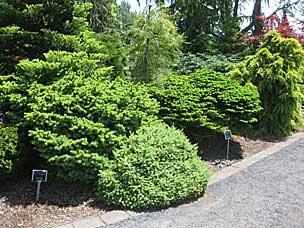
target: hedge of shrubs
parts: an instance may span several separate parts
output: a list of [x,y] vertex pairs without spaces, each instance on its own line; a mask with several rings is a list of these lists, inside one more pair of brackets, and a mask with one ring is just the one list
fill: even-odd
[[[5,111],[6,120],[12,124],[21,127],[23,132],[28,132],[34,150],[48,165],[50,170],[65,181],[89,184],[93,187],[99,186],[97,195],[107,203],[115,206],[133,208],[164,207],[198,195],[203,192],[207,185],[209,172],[198,156],[196,147],[190,144],[185,135],[180,131],[170,128],[158,120],[159,104],[148,92],[148,88],[142,85],[132,83],[129,79],[117,77],[113,79],[112,69],[104,66],[95,58],[83,52],[76,53],[60,52],[52,51],[45,55],[46,60],[24,60],[17,67],[17,73],[2,80],[0,85],[1,91],[0,108]],[[144,180],[143,185],[137,187],[139,195],[145,192],[144,199],[141,203],[137,202],[142,197],[129,190],[134,186],[129,182],[138,178],[138,173],[128,172],[128,176],[124,174],[117,168],[125,165],[125,159],[133,158],[142,161],[142,166],[138,165],[138,171],[142,173],[149,171],[151,177]],[[132,199],[123,203],[119,202],[121,198],[129,195],[135,195]],[[130,162],[129,166],[132,170],[139,164]],[[142,155],[155,155],[155,161]],[[153,186],[155,191],[147,192],[147,186]],[[116,173],[116,180],[110,178],[111,173]],[[129,184],[123,193],[121,187]],[[131,149],[137,141],[139,142],[135,149]],[[159,183],[153,179],[159,175]],[[116,186],[114,191],[109,185]],[[119,181],[123,185],[114,185]],[[167,169],[165,175],[161,174]]]
[[[174,75],[165,79],[161,89],[133,83],[122,75],[127,62],[126,53],[119,35],[96,34],[88,29],[87,17],[92,7],[91,3],[77,4],[67,1],[66,13],[62,11],[66,5],[47,4],[53,12],[42,10],[46,5],[37,4],[35,0],[28,3],[31,10],[22,10],[23,3],[6,1],[2,5],[6,10],[2,16],[5,22],[0,29],[0,36],[4,41],[0,55],[0,75],[0,92],[0,177],[13,172],[17,164],[35,163],[38,155],[51,171],[65,181],[88,184],[97,190],[96,195],[106,204],[122,208],[141,209],[164,207],[179,203],[186,199],[198,196],[205,191],[210,173],[204,162],[197,155],[197,147],[189,142],[183,132],[165,123],[183,128],[202,128],[213,131],[226,126],[244,128],[259,121],[270,134],[286,134],[293,130],[300,120],[299,110],[301,96],[299,87],[303,66],[304,53],[296,41],[279,37],[277,33],[270,33],[256,54],[235,68],[228,76],[211,70],[203,69],[193,72],[202,66],[225,72],[230,69],[230,63],[239,61],[239,56],[231,56],[227,61],[226,56],[201,56],[186,55],[182,57],[176,73],[189,75]],[[262,98],[263,112],[258,98]]]
[[[0,174],[10,173],[20,158],[20,144],[33,146],[34,154],[38,154],[60,178],[66,181],[89,184],[97,190],[97,196],[107,204],[123,208],[142,209],[168,206],[199,195],[205,190],[210,173],[198,156],[196,146],[191,144],[182,131],[167,125],[163,122],[183,128],[199,127],[213,131],[225,126],[246,127],[257,122],[258,115],[261,110],[259,95],[265,96],[257,84],[260,94],[255,86],[249,83],[242,85],[232,78],[211,70],[201,69],[190,75],[173,76],[166,78],[162,89],[132,83],[128,78],[114,77],[112,67],[106,67],[102,54],[90,54],[84,51],[76,53],[57,51],[49,51],[43,60],[23,60],[17,66],[15,74],[0,77],[0,111],[5,115],[5,122],[1,119],[0,130]],[[292,77],[290,86],[295,90],[281,90],[291,92],[295,99],[291,101],[291,105],[297,104],[298,81]],[[19,139],[32,141],[21,142]],[[291,109],[293,114],[297,109]],[[257,52],[262,55],[265,51]],[[295,121],[292,117],[289,121]]]

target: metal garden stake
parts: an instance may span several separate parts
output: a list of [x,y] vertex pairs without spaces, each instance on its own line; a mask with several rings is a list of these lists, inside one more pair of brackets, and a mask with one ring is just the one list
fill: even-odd
[[232,136],[232,134],[231,130],[228,130],[224,131],[225,140],[227,140],[227,147],[226,156],[226,160],[230,159],[229,158],[229,152],[230,140]]

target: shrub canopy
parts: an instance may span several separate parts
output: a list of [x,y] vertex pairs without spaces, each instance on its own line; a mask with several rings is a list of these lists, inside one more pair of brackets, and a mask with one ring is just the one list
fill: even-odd
[[[154,119],[158,111],[158,103],[150,98],[144,87],[135,85],[127,80],[117,79],[110,81],[108,75],[110,71],[106,68],[101,68],[89,76],[83,71],[72,71],[62,78],[50,85],[44,85],[33,83],[28,91],[30,98],[29,111],[25,116],[27,122],[32,128],[29,135],[33,137],[32,142],[41,157],[45,158],[53,165],[58,167],[58,174],[62,177],[67,180],[86,182],[91,182],[96,179],[98,170],[103,168],[107,161],[113,156],[112,151],[122,145],[127,139],[130,134],[138,129],[143,125]],[[86,69],[87,65],[82,67]]]
[[240,127],[257,122],[257,113],[261,110],[258,92],[253,85],[241,86],[237,81],[227,77],[221,73],[205,69],[201,69],[188,76],[170,76],[165,80],[164,89],[153,88],[152,92],[161,105],[160,113],[163,119],[167,122],[184,128],[193,127],[202,127],[211,130],[215,130],[221,127],[228,126]]
[[125,208],[140,209],[162,207],[166,207],[179,202],[188,198],[195,197],[204,192],[210,175],[209,171],[204,163],[197,155],[197,147],[191,144],[181,131],[163,124],[159,124],[141,128],[137,133],[132,135],[122,148],[114,152],[115,159],[109,170],[102,170],[100,173],[97,195],[107,204]]
[[301,100],[303,96],[300,90],[300,83],[304,74],[304,52],[299,42],[290,38],[286,39],[281,37],[277,32],[269,32],[255,55],[247,57],[246,61],[237,65],[233,71],[228,74],[243,83],[250,82],[257,86],[260,96],[262,102],[263,110],[259,118],[259,130],[264,134],[278,136],[287,135],[291,133],[301,121],[300,114]]

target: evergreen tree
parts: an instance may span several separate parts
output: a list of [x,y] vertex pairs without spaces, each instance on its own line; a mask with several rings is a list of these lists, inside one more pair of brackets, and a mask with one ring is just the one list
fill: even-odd
[[289,135],[301,122],[300,111],[303,94],[300,90],[300,84],[304,70],[303,62],[304,58],[304,52],[301,47],[300,43],[296,40],[291,38],[283,38],[276,32],[272,31],[267,34],[256,54],[248,57],[245,62],[239,64],[229,75],[245,83],[250,82],[257,86],[262,103],[263,110],[259,120],[259,128],[263,134],[276,136]]
[[177,29],[164,11],[158,8],[156,9],[151,9],[151,5],[145,14],[140,14],[134,24],[130,29],[130,34],[131,42],[129,50],[130,52],[130,57],[131,73],[134,80],[148,83],[161,84],[162,78],[168,74],[170,67],[177,59],[179,52],[179,48],[181,45],[183,40],[182,36],[177,33]]
[[130,27],[131,26],[132,26],[135,20],[137,15],[135,12],[131,12],[131,5],[127,2],[124,0],[120,2],[120,3],[117,7],[117,18],[120,24],[120,32],[125,39],[127,38],[127,34]]
[[185,50],[195,54],[198,52],[205,52],[213,53],[217,51],[229,52],[233,49],[237,39],[237,35],[239,31],[239,19],[237,14],[239,2],[234,3],[230,0],[186,0],[173,0],[171,6],[171,13],[175,15],[177,24],[179,29],[179,32],[184,34],[187,42],[186,43]]
[[71,0],[56,0],[48,1],[38,0],[17,1],[3,0],[0,4],[0,40],[2,41],[0,44],[0,74],[6,74],[14,72],[15,65],[22,59],[26,59],[43,58],[43,54],[50,50],[58,50],[75,51],[75,41],[72,35],[78,35],[83,31],[87,29],[88,25],[86,18],[91,7],[91,3],[77,4]]
[[117,22],[116,15],[115,17],[116,11],[116,1],[114,0],[82,0],[78,2],[88,2],[92,3],[92,7],[88,16],[89,26],[94,32],[99,33],[108,32],[116,29],[118,25]]

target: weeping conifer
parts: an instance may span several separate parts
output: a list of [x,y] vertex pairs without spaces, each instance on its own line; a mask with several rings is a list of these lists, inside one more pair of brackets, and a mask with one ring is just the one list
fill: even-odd
[[300,44],[297,40],[288,38],[288,39],[283,38],[276,32],[271,32],[266,35],[264,42],[261,45],[256,54],[248,57],[245,62],[238,65],[229,75],[238,79],[245,83],[249,81],[258,87],[259,92],[263,108],[264,109],[259,119],[259,128],[264,135],[282,136],[290,134],[301,122],[301,117],[300,112],[301,106],[301,102],[303,95],[300,89],[300,84],[302,80],[303,70],[304,51],[302,49]]

